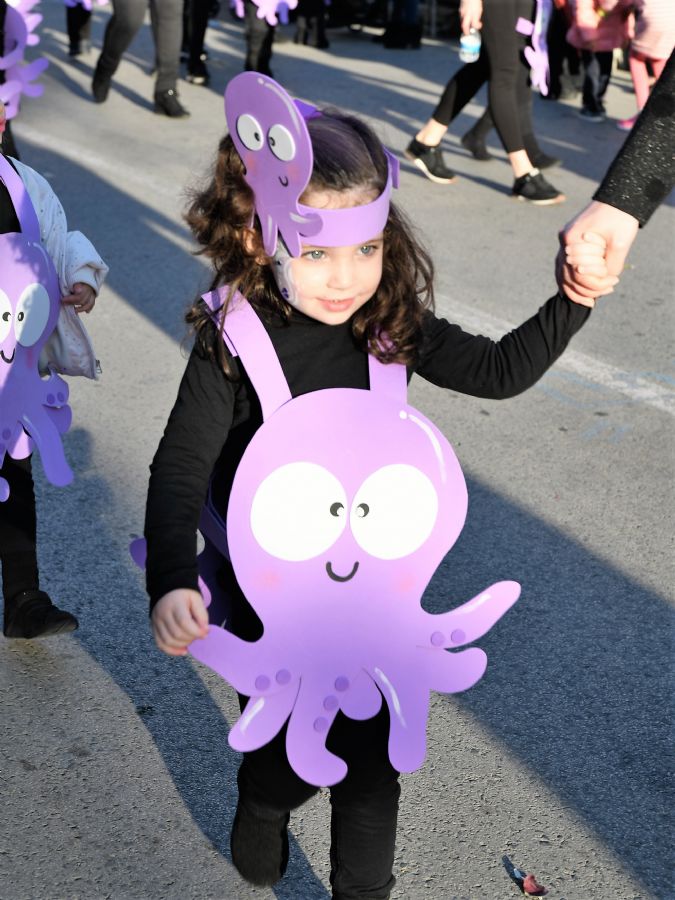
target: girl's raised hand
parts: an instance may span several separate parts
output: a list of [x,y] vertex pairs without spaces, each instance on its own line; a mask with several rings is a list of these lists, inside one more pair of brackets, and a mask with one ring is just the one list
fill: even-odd
[[171,656],[183,656],[187,654],[187,647],[194,639],[206,637],[208,630],[208,615],[201,593],[192,589],[176,589],[164,595],[153,608],[151,619],[154,638],[159,649]]

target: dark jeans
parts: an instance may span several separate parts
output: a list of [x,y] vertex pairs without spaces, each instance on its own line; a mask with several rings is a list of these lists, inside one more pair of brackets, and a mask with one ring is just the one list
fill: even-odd
[[0,474],[9,483],[10,493],[8,500],[0,504],[0,560],[2,564],[2,574],[3,594],[6,602],[24,590],[39,589],[39,580],[36,550],[36,509],[30,457],[23,460],[14,460],[6,455]]
[[613,51],[592,51],[582,50],[581,54],[584,71],[584,76],[582,100],[583,107],[595,113],[604,113],[604,108],[603,100],[609,84],[612,69]]
[[[156,51],[156,78],[155,91],[159,93],[175,88],[179,72],[179,62],[182,28],[183,0],[149,0],[152,30]],[[105,32],[103,47],[97,68],[109,75],[114,74],[125,52],[140,29],[148,6],[148,0],[112,0],[113,12]]]
[[570,76],[578,75],[580,70],[579,55],[578,50],[569,44],[566,39],[566,35],[569,25],[565,11],[554,6],[552,11],[547,34],[547,41],[549,64],[549,93],[555,98],[559,97],[562,87],[561,78],[566,60]]
[[432,118],[448,126],[487,80],[490,112],[501,141],[507,153],[525,149],[525,136],[531,137],[534,133],[531,118],[531,91],[529,85],[529,68],[521,55],[526,39],[514,30],[519,17],[533,19],[533,0],[485,0],[483,11],[482,46],[478,61],[463,66],[448,83]]
[[[330,879],[335,900],[387,900],[395,882],[392,872],[400,790],[398,775],[389,762],[387,751],[389,719],[385,703],[376,718],[357,723],[339,713],[326,741],[328,749],[348,762],[348,774],[344,780],[330,789],[331,816]],[[269,743],[255,752],[245,753],[238,776],[240,798],[277,812],[288,812],[298,807],[317,793],[318,789],[299,778],[291,768],[285,756],[285,729]]]

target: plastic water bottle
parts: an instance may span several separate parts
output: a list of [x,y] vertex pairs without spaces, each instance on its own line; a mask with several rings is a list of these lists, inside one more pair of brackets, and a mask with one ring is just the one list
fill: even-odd
[[481,36],[478,30],[471,28],[468,34],[462,34],[460,38],[460,43],[459,58],[464,63],[472,63],[477,61],[479,57],[481,48]]

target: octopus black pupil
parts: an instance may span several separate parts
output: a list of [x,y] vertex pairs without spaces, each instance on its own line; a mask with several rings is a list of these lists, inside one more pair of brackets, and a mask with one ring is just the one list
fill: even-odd
[[17,317],[19,321],[23,321],[24,317],[24,313],[22,312],[20,312]]

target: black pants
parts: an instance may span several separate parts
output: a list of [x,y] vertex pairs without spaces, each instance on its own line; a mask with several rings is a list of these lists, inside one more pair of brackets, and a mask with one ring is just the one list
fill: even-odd
[[531,117],[531,93],[529,85],[529,69],[522,56],[525,38],[514,30],[519,17],[533,20],[533,0],[484,0],[481,54],[478,61],[463,66],[448,83],[432,118],[447,126],[474,96],[485,81],[488,81],[489,108],[500,139],[507,153],[525,149],[525,136],[531,137],[533,133]]
[[271,76],[270,65],[275,27],[268,24],[266,20],[257,17],[258,7],[250,0],[245,0],[245,26],[247,51],[244,68],[247,71],[254,71]]
[[[377,716],[367,721],[353,721],[339,712],[328,735],[326,748],[347,762],[348,773],[344,780],[330,789],[331,819],[330,879],[333,891],[333,900],[387,900],[395,882],[392,872],[395,844],[399,793],[399,774],[391,765],[388,755],[389,714],[385,703]],[[291,812],[317,793],[318,788],[302,780],[289,765],[285,750],[286,727],[272,741],[256,751],[245,753],[238,774],[240,800],[279,813]],[[262,635],[262,624],[241,591],[228,561],[223,560],[217,579],[219,588],[209,609],[210,622],[222,622],[226,617],[228,630],[245,640],[254,641]],[[242,711],[248,698],[240,697]]]
[[79,47],[81,41],[88,41],[90,36],[91,18],[91,11],[86,9],[78,3],[75,7],[66,7],[66,24],[69,41],[71,48]]
[[[182,27],[183,0],[149,0],[152,28],[156,51],[156,78],[155,91],[159,93],[175,88],[179,72],[179,63]],[[148,0],[112,0],[113,13],[106,28],[102,52],[98,64],[99,69],[109,75],[114,74],[125,52],[142,26],[148,4]]]
[[565,60],[570,76],[578,75],[580,70],[579,55],[578,50],[570,45],[565,38],[569,25],[565,11],[554,6],[552,11],[547,34],[547,41],[549,64],[549,92],[553,98],[559,97],[562,88],[561,77],[563,73]]
[[595,52],[582,50],[581,54],[584,71],[584,76],[582,100],[583,107],[595,113],[604,113],[604,108],[603,100],[607,90],[611,76],[613,57],[613,51],[599,51]]
[[36,550],[36,509],[30,457],[23,460],[14,460],[6,455],[0,474],[9,483],[10,493],[8,500],[0,504],[0,560],[2,564],[2,576],[3,594],[6,603],[23,590],[38,590],[39,580]]
[[188,54],[188,70],[193,71],[198,67],[204,47],[204,42],[210,11],[213,5],[212,0],[185,0],[183,16],[183,32],[182,47]]
[[[382,711],[372,720],[358,723],[338,713],[327,740],[328,749],[348,762],[348,774],[344,780],[330,789],[331,815],[330,879],[334,900],[387,900],[395,882],[392,871],[400,790],[397,773],[390,764],[387,753],[389,719],[385,704]],[[256,751],[245,754],[238,775],[239,797],[276,812],[288,812],[298,807],[317,793],[318,789],[299,778],[291,768],[285,755],[285,727],[273,741]]]

